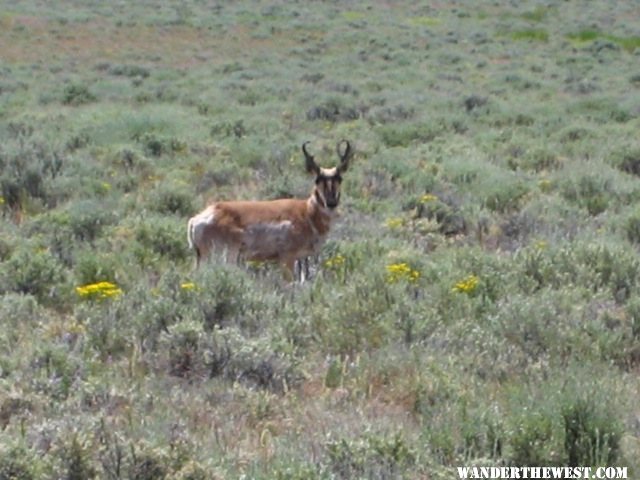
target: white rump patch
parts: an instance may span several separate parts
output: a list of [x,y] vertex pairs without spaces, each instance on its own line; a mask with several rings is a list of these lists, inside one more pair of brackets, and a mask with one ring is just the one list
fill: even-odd
[[215,217],[215,206],[210,206],[203,211],[190,219],[188,225],[188,236],[190,247],[192,247],[201,243],[203,233],[206,226],[213,224]]

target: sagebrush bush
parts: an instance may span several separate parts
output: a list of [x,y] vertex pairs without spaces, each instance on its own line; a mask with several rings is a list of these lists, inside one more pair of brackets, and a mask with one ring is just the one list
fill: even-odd
[[640,244],[640,212],[635,212],[635,211],[626,218],[624,225],[624,231],[628,240],[634,244]]
[[75,278],[77,285],[82,285],[91,284],[103,281],[115,282],[117,278],[117,271],[120,266],[114,255],[100,252],[97,253],[93,250],[85,250],[76,255],[74,270]]
[[154,133],[147,132],[139,136],[134,136],[133,139],[141,143],[144,150],[149,156],[158,157],[168,154],[176,154],[185,152],[187,147],[186,143],[175,137],[170,137]]
[[155,189],[151,194],[148,201],[149,209],[155,212],[166,215],[169,214],[174,214],[183,218],[188,217],[194,213],[196,209],[194,208],[193,195],[186,186],[181,187],[172,185],[168,187],[162,186]]
[[385,125],[377,128],[377,132],[383,144],[389,147],[408,147],[414,143],[426,143],[430,142],[443,133],[446,128],[436,123],[405,123],[399,124],[397,123],[392,125]]
[[4,208],[21,209],[36,201],[46,206],[51,207],[55,206],[56,198],[52,191],[51,182],[64,172],[66,159],[62,152],[34,134],[31,132],[11,142],[4,143],[0,149],[0,196]]
[[115,217],[111,207],[108,201],[92,200],[83,200],[75,202],[65,210],[68,216],[66,220],[75,238],[82,242],[90,242],[96,239],[101,235],[103,228],[108,226],[115,222]]
[[37,461],[38,455],[34,452],[30,451],[22,446],[18,446],[10,449],[8,448],[0,450],[0,478],[10,480],[35,480],[39,475],[37,466],[40,462]]
[[484,201],[487,207],[491,210],[500,213],[505,213],[511,211],[515,211],[519,209],[524,198],[529,191],[529,187],[522,181],[515,179],[507,182],[495,184],[491,190],[487,193]]
[[141,247],[136,253],[141,264],[146,264],[153,261],[154,256],[165,257],[174,261],[185,260],[192,252],[188,252],[188,246],[186,240],[186,223],[180,219],[172,219],[165,217],[158,216],[145,219],[137,225],[135,234],[136,240]]
[[578,398],[576,399],[567,399],[564,403],[562,410],[565,438],[564,442],[567,465],[573,467],[583,465],[614,465],[618,462],[621,437],[621,425],[615,416],[592,398]]
[[2,282],[2,290],[6,292],[13,292],[33,295],[38,301],[48,305],[55,305],[62,300],[66,294],[65,289],[66,272],[58,260],[47,250],[27,246],[16,250],[10,258],[0,268],[0,278]]
[[514,465],[519,466],[545,466],[558,464],[559,459],[555,457],[556,453],[554,450],[555,446],[553,441],[554,431],[553,419],[545,411],[527,411],[514,421],[513,430],[508,440],[509,450],[509,462]]
[[327,442],[325,447],[329,460],[330,469],[337,478],[344,479],[361,477],[370,478],[392,478],[401,474],[415,462],[416,455],[407,444],[405,439],[400,433],[392,436],[378,435],[371,435],[363,438],[351,440],[345,438]]
[[67,440],[62,449],[61,454],[63,465],[65,472],[65,478],[69,480],[86,480],[97,477],[97,470],[94,465],[92,452],[90,446],[76,434],[71,439]]
[[61,102],[66,105],[77,106],[89,103],[95,102],[97,99],[96,95],[92,93],[87,85],[78,83],[70,84],[64,87],[61,97]]

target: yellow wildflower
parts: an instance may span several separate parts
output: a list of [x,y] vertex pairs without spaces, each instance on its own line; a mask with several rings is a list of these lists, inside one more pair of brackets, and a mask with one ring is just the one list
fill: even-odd
[[548,243],[544,240],[539,240],[534,243],[534,247],[538,250],[544,250],[548,247]]
[[426,203],[436,201],[438,200],[438,197],[436,195],[432,194],[424,194],[420,199],[420,203]]
[[337,269],[341,267],[345,264],[345,258],[342,254],[338,254],[333,257],[328,259],[324,262],[324,266],[329,269]]
[[269,263],[265,261],[255,260],[247,260],[246,263],[247,267],[252,271],[257,273],[266,271],[269,265]]
[[78,335],[83,334],[87,331],[84,325],[76,320],[74,320],[67,325],[67,329],[68,333]]
[[194,282],[183,282],[185,283],[181,283],[180,287],[181,289],[189,291],[190,290],[194,290],[198,288]]
[[398,229],[404,226],[405,222],[404,218],[398,217],[394,217],[396,218],[391,218],[386,221],[386,224],[387,228],[394,229]]
[[76,292],[82,299],[96,299],[100,300],[114,297],[122,294],[122,290],[114,283],[105,281],[76,287]]
[[476,290],[479,283],[479,278],[474,275],[469,275],[469,276],[455,284],[452,290],[454,292],[462,293],[471,294]]
[[5,204],[5,200],[3,196],[0,196],[0,206]]
[[411,268],[408,264],[403,262],[404,263],[399,263],[391,264],[386,267],[387,273],[387,283],[396,283],[404,280],[410,283],[416,283],[420,277],[420,272]]
[[538,182],[539,187],[542,192],[547,193],[551,191],[552,187],[552,182],[548,179],[543,179]]

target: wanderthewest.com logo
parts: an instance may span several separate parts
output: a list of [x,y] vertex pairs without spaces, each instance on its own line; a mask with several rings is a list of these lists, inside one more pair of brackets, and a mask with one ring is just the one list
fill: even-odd
[[595,468],[589,467],[457,467],[458,475],[459,479],[627,479],[627,467],[599,467]]

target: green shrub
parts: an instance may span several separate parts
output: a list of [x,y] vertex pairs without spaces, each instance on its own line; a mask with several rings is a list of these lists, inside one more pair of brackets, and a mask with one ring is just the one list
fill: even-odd
[[33,385],[35,390],[48,396],[57,401],[64,401],[72,391],[72,386],[74,382],[82,378],[83,372],[79,367],[80,359],[74,356],[68,345],[48,345],[44,344],[35,354],[33,361],[35,370],[37,374],[34,380]]
[[501,213],[518,210],[523,199],[529,191],[529,187],[523,182],[516,180],[511,180],[513,181],[496,184],[487,191],[485,198],[485,204],[490,210]]
[[246,312],[250,311],[256,307],[254,300],[251,296],[253,286],[249,283],[244,275],[237,269],[228,267],[213,260],[214,266],[210,268],[204,268],[194,276],[195,291],[183,290],[183,294],[191,297],[197,302],[198,308],[202,314],[205,329],[209,331],[217,327],[223,327],[233,323],[253,331],[257,326],[246,316]]
[[65,479],[70,480],[88,480],[96,477],[97,471],[93,465],[91,448],[84,439],[81,439],[78,434],[74,434],[71,439],[66,441],[62,451],[62,459],[65,471]]
[[388,147],[407,147],[414,143],[427,143],[432,141],[442,133],[444,129],[442,126],[435,124],[414,124],[410,123],[400,124],[395,123],[378,127],[377,132],[382,142]]
[[145,67],[137,65],[123,64],[108,66],[108,73],[112,75],[119,76],[123,76],[132,78],[136,77],[145,78],[149,77],[150,73],[149,69]]
[[[424,218],[437,222],[439,232],[445,235],[453,235],[462,234],[467,231],[467,222],[460,210],[453,205],[448,204],[444,201],[436,196],[431,194],[426,194],[416,200],[412,200],[403,206],[403,209],[412,211],[412,215],[415,219]],[[449,199],[453,204],[453,200]]]
[[311,307],[312,324],[325,351],[337,354],[350,354],[358,351],[374,349],[382,345],[388,340],[391,326],[386,320],[384,312],[388,312],[392,301],[388,287],[380,271],[378,274],[371,272],[372,277],[369,284],[365,285],[353,278],[345,285],[344,295],[318,302]]
[[557,169],[560,166],[560,162],[556,154],[546,149],[538,148],[525,153],[521,158],[515,159],[509,165],[514,169],[520,168],[531,171],[538,172]]
[[521,16],[523,19],[534,22],[541,22],[546,19],[547,15],[553,10],[551,8],[543,6],[539,6],[532,10],[523,13]]
[[136,234],[136,239],[140,248],[135,252],[143,265],[150,261],[149,254],[158,255],[176,261],[186,260],[190,254],[186,240],[186,223],[181,221],[158,216],[145,219],[142,223],[137,226]]
[[62,154],[42,139],[31,134],[12,142],[6,142],[0,146],[0,195],[4,208],[21,209],[28,206],[30,202],[39,201],[43,206],[53,207],[56,201],[51,182],[64,172],[66,160]]
[[53,255],[46,250],[39,250],[33,251],[27,248],[19,248],[1,268],[0,273],[4,286],[3,290],[32,295],[40,302],[51,305],[60,299],[65,278],[65,272],[62,266]]
[[95,102],[97,98],[89,89],[88,85],[80,84],[70,84],[65,87],[63,91],[61,100],[63,104],[67,105],[76,106]]
[[102,281],[116,282],[116,270],[118,265],[115,257],[109,254],[97,252],[93,250],[86,250],[77,255],[74,268],[77,285],[84,285],[96,283]]
[[6,261],[11,255],[13,251],[14,247],[13,243],[8,239],[4,237],[0,237],[0,262]]
[[587,210],[592,215],[597,215],[605,211],[609,206],[609,199],[612,195],[612,186],[610,180],[602,176],[588,173],[578,176],[576,180],[572,179],[564,182],[562,186],[562,192],[564,197],[568,200],[576,203]]
[[331,471],[340,479],[363,478],[394,478],[403,473],[409,467],[413,465],[416,459],[416,454],[407,444],[406,440],[400,433],[391,436],[383,435],[371,435],[353,440],[344,439],[329,441],[325,446]]
[[244,123],[244,120],[241,119],[233,122],[228,121],[215,123],[210,130],[210,136],[216,138],[223,137],[221,138],[230,137],[241,138],[246,136],[250,133]]
[[640,176],[640,148],[627,148],[612,153],[611,157],[611,161],[618,169],[635,176]]
[[201,338],[204,333],[203,328],[201,323],[192,321],[184,321],[168,327],[167,331],[161,335],[159,348],[168,355],[168,372],[172,375],[184,378],[189,378],[195,375],[202,374],[202,354],[199,350],[203,347]]
[[294,463],[291,465],[292,462],[288,461],[285,465],[277,466],[274,471],[269,473],[270,476],[276,480],[312,480],[316,479],[319,480],[329,478],[327,475],[323,475],[318,466],[305,463]]
[[37,469],[33,465],[37,465],[36,454],[28,451],[22,447],[16,447],[9,449],[0,449],[0,479],[5,480],[35,480],[38,478],[36,473]]
[[545,466],[557,464],[557,458],[553,458],[555,456],[553,438],[554,432],[553,419],[543,411],[526,411],[513,424],[513,430],[508,439],[510,448],[509,459],[510,463],[517,466]]
[[282,393],[295,386],[301,381],[301,374],[295,358],[275,351],[271,345],[269,337],[262,337],[255,339],[246,338],[235,328],[230,327],[225,329],[212,332],[208,335],[203,351],[205,363],[212,378],[220,376],[233,382],[239,382],[250,387],[264,389],[278,393]]
[[309,109],[306,114],[306,118],[311,121],[322,120],[335,123],[336,122],[352,121],[358,119],[360,115],[358,109],[347,104],[347,102],[342,99],[329,99],[322,103]]
[[193,194],[187,188],[172,186],[160,186],[152,192],[148,201],[150,210],[154,211],[161,214],[176,214],[183,218],[187,217],[193,214],[195,210],[193,204]]
[[195,461],[188,461],[176,472],[170,476],[170,480],[218,480],[220,477],[213,475],[212,472]]
[[104,227],[111,225],[115,220],[115,216],[111,207],[108,202],[90,199],[91,200],[80,200],[72,203],[65,211],[68,216],[68,224],[75,238],[80,241],[87,242],[92,242],[100,236]]
[[161,480],[166,479],[170,472],[169,459],[165,452],[159,449],[152,449],[146,446],[139,448],[132,447],[131,456],[131,464],[129,468],[129,478],[137,480]]
[[572,467],[589,465],[594,466],[602,466],[615,465],[619,459],[620,443],[622,436],[622,428],[614,413],[592,398],[567,398],[562,408],[565,438],[564,445],[567,458],[567,465]]
[[508,35],[514,40],[521,41],[548,42],[549,38],[549,34],[546,30],[542,29],[523,29],[521,30],[515,30]]
[[176,154],[185,152],[187,147],[186,143],[174,137],[170,137],[148,132],[138,136],[134,136],[133,138],[141,143],[145,153],[154,157],[159,157],[166,154]]

